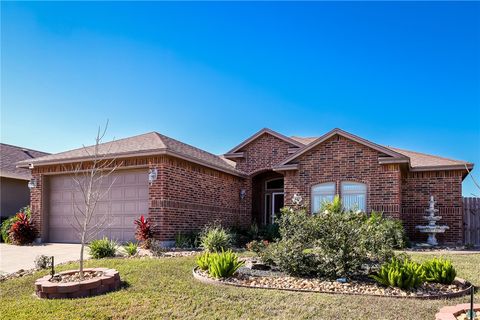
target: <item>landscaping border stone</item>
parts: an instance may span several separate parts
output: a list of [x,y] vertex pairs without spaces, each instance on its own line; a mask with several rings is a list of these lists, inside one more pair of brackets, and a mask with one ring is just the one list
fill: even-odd
[[[86,279],[82,281],[72,282],[50,282],[51,275],[48,275],[36,280],[35,285],[35,293],[37,297],[44,299],[55,299],[76,298],[93,296],[117,290],[121,287],[121,279],[118,271],[114,269],[102,268],[85,268],[84,271],[89,272],[103,272],[102,276],[90,279]],[[58,273],[61,275],[68,275],[77,273],[79,270],[69,270]]]
[[463,296],[469,294],[472,286],[473,285],[460,278],[456,278],[457,281],[462,282],[467,284],[467,287],[465,289],[455,292],[438,295],[410,296],[397,296],[391,295],[369,294],[365,293],[345,292],[338,292],[293,288],[263,287],[227,282],[207,277],[198,272],[198,267],[194,267],[192,271],[193,277],[197,280],[205,284],[222,285],[255,289],[280,290],[288,291],[301,292],[309,292],[320,293],[333,294],[356,295],[366,296],[385,297],[389,298],[410,299],[432,300],[437,299],[449,299]]
[[[466,313],[470,309],[470,305],[469,303],[465,303],[463,304],[458,304],[455,306],[446,306],[441,308],[439,312],[435,315],[435,319],[438,320],[457,320],[457,317],[461,315],[462,313]],[[476,313],[480,312],[480,304],[474,304],[473,308]]]

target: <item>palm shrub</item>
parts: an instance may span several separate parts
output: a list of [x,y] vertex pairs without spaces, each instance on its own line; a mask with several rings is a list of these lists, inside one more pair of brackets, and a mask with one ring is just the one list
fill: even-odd
[[390,261],[383,264],[377,274],[371,275],[371,277],[379,283],[386,286],[396,287],[407,290],[416,288],[426,281],[426,276],[424,267],[420,264],[410,260],[407,256],[402,259],[394,257]]
[[147,249],[149,248],[153,233],[151,229],[150,220],[142,215],[141,215],[139,219],[134,220],[134,224],[136,225],[136,229],[135,236],[137,240],[141,242],[143,247]]
[[128,256],[133,256],[137,254],[138,250],[138,244],[133,242],[130,242],[123,246]]
[[232,239],[230,234],[227,230],[222,227],[218,225],[214,225],[212,226],[206,226],[202,231],[200,237],[200,241],[201,247],[205,250],[209,252],[216,252],[230,248]]
[[240,267],[244,265],[244,262],[238,260],[238,256],[230,250],[226,251],[221,250],[223,251],[214,253],[209,257],[208,266],[208,272],[211,277],[218,278],[224,278],[231,277]]
[[94,240],[88,245],[91,257],[95,259],[99,259],[107,257],[114,257],[116,252],[117,244],[114,240],[110,240],[106,237],[103,237],[105,238]]
[[422,264],[425,271],[426,277],[426,281],[439,283],[446,284],[451,284],[454,280],[456,276],[456,271],[452,264],[450,260],[446,260],[439,258],[435,258],[426,261]]

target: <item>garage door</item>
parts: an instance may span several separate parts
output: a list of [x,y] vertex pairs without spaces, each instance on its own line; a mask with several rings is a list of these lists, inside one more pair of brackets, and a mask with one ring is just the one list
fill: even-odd
[[[104,236],[122,242],[134,240],[135,226],[133,221],[141,215],[147,215],[148,211],[148,175],[145,170],[136,171],[119,171],[106,178],[104,182],[105,190],[111,183],[112,186],[106,195],[98,202],[92,222],[101,222],[107,213],[109,222],[95,238],[101,238]],[[72,226],[75,223],[73,206],[72,201],[75,193],[75,199],[79,199],[81,194],[73,180],[71,175],[61,175],[59,176],[52,176],[49,180],[49,204],[48,223],[49,227],[48,234],[49,241],[54,242],[59,242],[76,243],[80,242],[78,234]]]

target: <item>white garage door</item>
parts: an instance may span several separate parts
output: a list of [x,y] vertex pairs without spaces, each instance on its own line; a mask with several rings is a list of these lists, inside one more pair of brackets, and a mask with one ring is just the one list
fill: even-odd
[[[104,185],[108,186],[113,182],[112,186],[108,193],[97,204],[95,214],[92,220],[92,224],[101,222],[107,213],[109,222],[95,238],[101,238],[104,236],[122,242],[134,240],[135,226],[133,221],[141,215],[147,216],[148,212],[148,173],[144,170],[137,170],[133,171],[119,171],[114,173],[105,179]],[[73,180],[71,175],[61,175],[59,176],[51,176],[49,180],[49,202],[48,223],[49,225],[48,236],[50,242],[59,242],[76,243],[80,242],[78,234],[72,226],[75,222],[72,201],[75,192],[75,199],[79,199],[81,194]]]

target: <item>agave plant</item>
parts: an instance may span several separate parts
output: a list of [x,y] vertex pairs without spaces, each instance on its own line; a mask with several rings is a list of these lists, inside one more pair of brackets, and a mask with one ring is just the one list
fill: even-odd
[[426,279],[425,271],[422,265],[410,260],[411,259],[405,258],[402,260],[394,257],[388,262],[383,264],[376,275],[371,275],[371,277],[379,283],[386,286],[397,287],[403,289],[411,289],[420,286]]
[[238,256],[230,250],[226,251],[222,251],[221,253],[215,253],[211,254],[208,264],[208,271],[210,276],[217,278],[224,278],[231,277],[238,269],[244,265],[244,262],[238,260]]
[[446,260],[439,258],[434,258],[424,262],[423,265],[426,275],[426,281],[431,282],[435,282],[445,284],[451,284],[454,280],[456,276],[456,271],[452,264],[450,260]]

